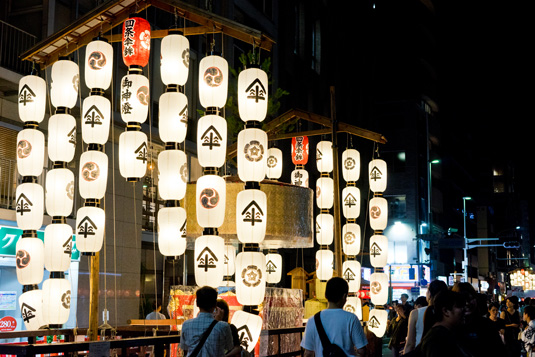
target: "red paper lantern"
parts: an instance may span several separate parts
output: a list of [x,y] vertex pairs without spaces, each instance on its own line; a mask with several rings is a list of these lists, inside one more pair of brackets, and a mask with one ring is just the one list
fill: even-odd
[[122,53],[124,63],[129,67],[132,66],[138,66],[143,67],[147,65],[149,60],[150,50],[151,31],[149,22],[143,18],[135,17],[130,17],[123,24]]
[[309,142],[307,136],[301,136],[297,137],[292,137],[292,161],[294,165],[304,165],[308,162],[309,150]]

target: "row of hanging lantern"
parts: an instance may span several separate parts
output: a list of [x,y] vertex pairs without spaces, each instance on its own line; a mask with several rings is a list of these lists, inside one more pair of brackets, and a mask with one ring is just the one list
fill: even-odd
[[369,216],[370,226],[375,234],[370,238],[369,247],[371,265],[375,268],[370,277],[370,292],[371,302],[377,307],[370,311],[368,325],[369,329],[378,337],[382,337],[386,330],[388,315],[387,310],[378,307],[387,304],[389,288],[389,279],[387,274],[383,270],[386,265],[388,257],[388,240],[382,233],[386,229],[388,218],[388,204],[386,199],[382,195],[387,185],[387,166],[385,161],[380,159],[373,159],[369,164],[369,168],[368,172],[370,189],[374,195],[369,204]]

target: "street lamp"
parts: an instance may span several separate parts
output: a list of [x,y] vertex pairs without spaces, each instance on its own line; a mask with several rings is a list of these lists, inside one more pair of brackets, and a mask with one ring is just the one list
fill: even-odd
[[468,244],[466,230],[466,202],[467,200],[471,200],[471,197],[466,196],[462,198],[463,200],[463,213],[464,243],[464,248],[463,269],[463,273],[465,282],[468,282],[468,257],[467,259]]

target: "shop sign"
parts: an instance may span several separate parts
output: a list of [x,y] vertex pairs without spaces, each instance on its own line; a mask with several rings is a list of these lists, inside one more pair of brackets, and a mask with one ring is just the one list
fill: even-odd
[[16,329],[17,325],[16,319],[10,316],[6,316],[0,319],[0,332],[6,332],[13,331]]
[[16,291],[0,291],[0,311],[12,310],[16,310],[16,306],[17,292]]

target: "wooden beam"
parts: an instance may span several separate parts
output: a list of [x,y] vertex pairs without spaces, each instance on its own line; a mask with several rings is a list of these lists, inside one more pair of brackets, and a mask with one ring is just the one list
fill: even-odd
[[96,252],[93,256],[90,257],[90,281],[89,322],[89,326],[88,337],[90,341],[96,341],[98,336],[98,320],[99,292],[99,275],[100,257],[100,253]]

